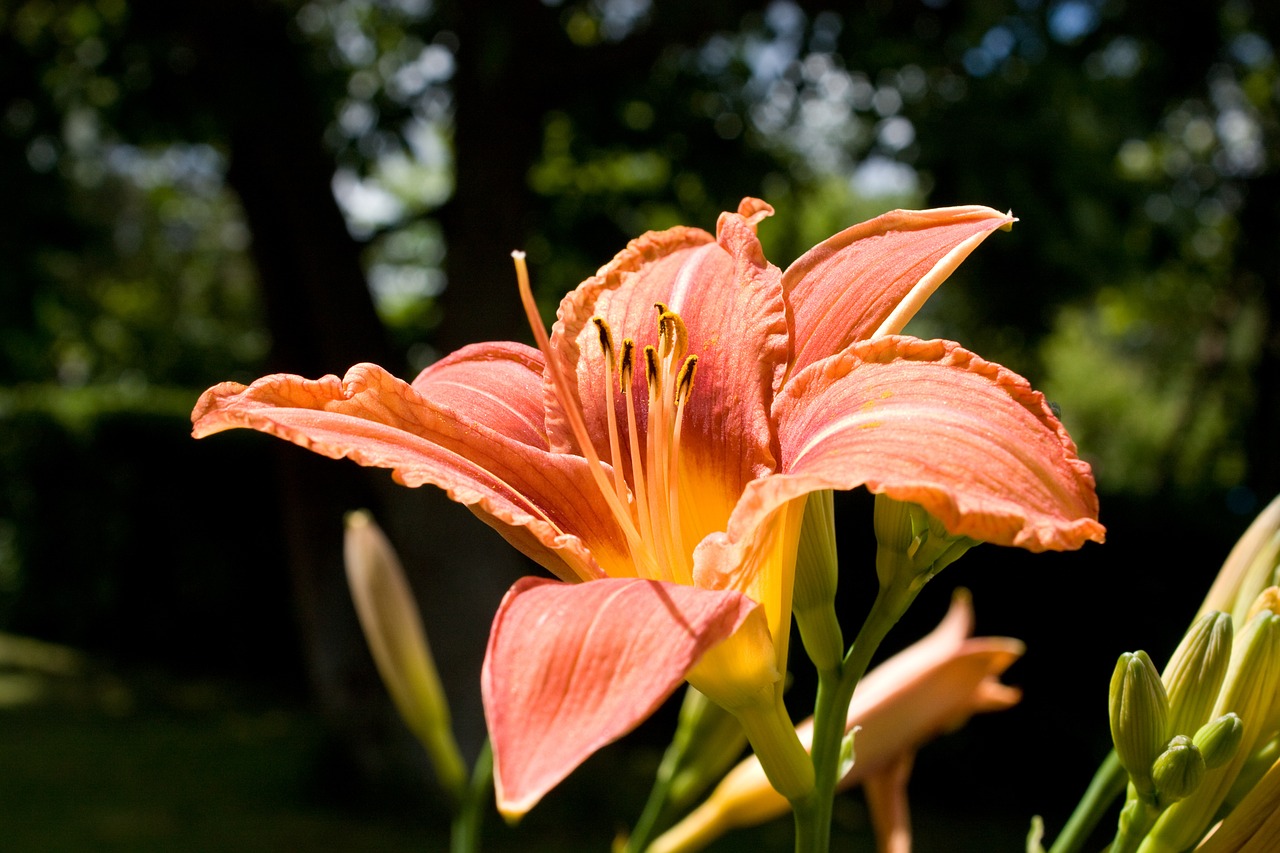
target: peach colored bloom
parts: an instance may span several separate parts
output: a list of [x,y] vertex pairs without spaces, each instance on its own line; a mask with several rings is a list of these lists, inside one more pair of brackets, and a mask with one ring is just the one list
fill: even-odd
[[770,701],[781,707],[798,528],[808,492],[862,487],[923,506],[956,535],[1034,550],[1069,549],[1102,537],[1092,474],[1043,398],[1019,376],[948,341],[925,341],[897,335],[921,303],[989,233],[1012,218],[981,206],[890,213],[835,234],[782,271],[764,259],[755,227],[773,208],[749,198],[719,220],[715,235],[687,226],[643,235],[563,299],[550,337],[541,326],[524,273],[520,287],[539,348],[504,342],[470,345],[426,369],[410,385],[370,363],[315,381],[283,374],[210,388],[192,412],[196,437],[239,426],[262,430],[335,458],[389,468],[401,484],[440,486],[561,580],[522,579],[509,591],[494,621],[482,679],[500,809],[520,815],[595,750],[635,727],[685,679],[739,716]]

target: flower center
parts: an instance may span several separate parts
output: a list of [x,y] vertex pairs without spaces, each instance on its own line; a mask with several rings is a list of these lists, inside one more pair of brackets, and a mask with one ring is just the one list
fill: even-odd
[[[592,318],[603,355],[603,383],[612,473],[611,477],[595,450],[584,414],[568,392],[569,385],[555,358],[531,292],[523,253],[514,253],[522,301],[539,347],[545,356],[555,394],[603,499],[626,537],[637,576],[692,584],[691,550],[685,546],[681,533],[679,498],[679,454],[682,419],[692,388],[699,357],[688,354],[688,333],[680,316],[661,303],[656,303],[658,335],[657,346],[645,346],[638,357],[635,341],[628,337],[616,348],[608,321],[598,316]],[[635,381],[637,357],[643,360],[647,391],[647,418],[642,442],[636,401],[640,392]],[[615,380],[625,402],[627,447],[622,449],[623,434],[615,407]],[[629,488],[623,466],[624,452],[630,461],[631,481]]]

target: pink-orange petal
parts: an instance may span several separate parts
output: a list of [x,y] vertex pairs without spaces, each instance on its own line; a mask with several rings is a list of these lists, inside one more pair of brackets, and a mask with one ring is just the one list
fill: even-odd
[[499,810],[510,818],[522,815],[592,753],[627,733],[647,717],[674,691],[705,651],[731,635],[758,607],[745,596],[655,581],[611,578],[574,585],[527,577],[516,583],[504,598],[493,625],[482,674],[484,705],[494,756],[494,774]]
[[870,818],[876,835],[878,853],[910,853],[912,846],[912,834],[907,793],[907,786],[915,756],[913,752],[897,755],[889,766],[864,778],[863,785]]
[[507,437],[544,450],[548,449],[542,393],[544,363],[542,355],[536,348],[513,342],[487,342],[466,346],[425,368],[412,383],[413,389],[437,406],[465,412],[476,422],[497,429]]
[[228,382],[205,391],[193,412],[193,434],[198,438],[231,428],[250,428],[279,437],[331,458],[349,458],[362,465],[391,469],[396,480],[407,486],[437,485],[500,531],[521,550],[566,580],[599,577],[599,560],[621,561],[627,546],[608,511],[601,505],[591,476],[582,458],[554,453],[535,447],[509,435],[478,422],[462,404],[466,397],[450,400],[457,408],[436,404],[374,364],[353,366],[342,380],[330,375],[316,381],[283,374],[265,377],[248,386]]
[[1087,541],[1104,541],[1105,529],[1097,520],[1098,505],[1091,470],[1045,401],[1023,378],[999,365],[985,361],[953,342],[890,336],[857,344],[791,378],[774,404],[782,453],[781,473],[747,484],[724,532],[708,536],[694,554],[707,578],[694,577],[701,585],[718,586],[715,577],[743,562],[755,533],[785,503],[819,489],[851,489],[860,486],[926,507],[953,533],[1034,551],[1075,549]]
[[795,352],[792,373],[839,351],[852,342],[873,336],[892,315],[894,322],[886,332],[899,332],[911,315],[964,258],[995,229],[1012,223],[1013,217],[979,205],[919,211],[893,211],[850,228],[823,241],[793,263],[784,273],[783,282],[795,322]]
[[[551,345],[560,373],[568,380],[567,395],[572,404],[584,408],[584,417],[601,459],[611,462],[602,389],[604,357],[591,318],[602,313],[598,304],[603,294],[620,291],[631,299],[610,299],[609,321],[616,351],[627,336],[636,340],[638,357],[644,346],[656,340],[656,315],[653,303],[670,294],[670,284],[696,255],[698,249],[713,243],[714,237],[701,229],[680,226],[660,232],[648,232],[634,239],[607,264],[562,298],[551,334]],[[561,452],[581,452],[551,385],[552,375],[547,372],[545,396],[550,447]],[[643,362],[635,370],[643,389]],[[625,409],[620,404],[621,422],[625,424]],[[648,409],[642,396],[640,413]],[[629,460],[623,459],[625,469],[630,473]]]
[[[861,343],[794,376],[775,405],[785,475],[815,487],[848,488],[864,485],[871,491],[922,505],[940,520],[951,533],[1034,551],[1074,549],[1087,540],[1104,541],[1104,528],[1097,522],[1098,506],[1092,473],[1043,397],[1020,376],[997,364],[985,361],[953,342],[890,336]],[[773,487],[789,491],[782,482]]]
[[[761,202],[745,200],[739,213],[722,213],[714,243],[706,233],[687,228],[647,235],[632,242],[626,251],[563,300],[553,335],[553,348],[580,401],[600,458],[609,459],[604,359],[592,316],[606,319],[617,347],[625,337],[635,340],[638,355],[644,346],[657,342],[657,303],[665,304],[682,318],[689,334],[689,354],[698,356],[696,376],[682,424],[681,461],[690,494],[696,491],[698,513],[687,520],[686,538],[694,541],[723,526],[744,484],[776,468],[769,410],[789,357],[789,339],[779,271],[764,258],[752,224],[772,210]],[[637,368],[635,394],[642,447],[647,440],[648,384]],[[626,401],[614,391],[614,410],[628,479],[634,483],[625,436]],[[552,447],[576,446],[558,417],[548,419]]]

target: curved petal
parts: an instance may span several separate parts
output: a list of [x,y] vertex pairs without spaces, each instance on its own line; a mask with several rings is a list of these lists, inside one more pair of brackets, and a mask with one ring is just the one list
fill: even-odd
[[[601,316],[609,325],[616,348],[625,337],[635,341],[638,352],[657,341],[657,303],[665,304],[682,318],[688,332],[688,352],[700,359],[681,428],[681,502],[687,541],[696,541],[712,530],[722,529],[744,484],[776,468],[769,408],[788,359],[789,342],[779,271],[765,260],[753,224],[772,210],[762,203],[748,198],[736,213],[722,213],[714,243],[706,233],[687,228],[647,235],[633,242],[615,260],[562,301],[552,343],[564,375],[570,380],[601,459],[610,459],[604,355],[591,317]],[[641,368],[636,370],[635,399],[642,448],[647,441],[648,385]],[[627,402],[614,391],[614,410],[628,481],[635,484],[626,439]],[[575,446],[562,417],[549,413],[548,424],[552,447],[564,449]],[[559,411],[550,397],[547,412]]]
[[953,342],[891,336],[853,345],[841,355],[814,365],[793,379],[775,405],[785,474],[843,489],[865,484],[870,491],[924,506],[953,534],[1036,551],[1074,549],[1087,540],[1103,541],[1104,529],[1097,521],[1098,505],[1091,468],[1077,456],[1075,445],[1042,396],[1021,377],[997,364],[987,362]]
[[496,429],[507,437],[544,450],[548,449],[542,393],[544,359],[536,348],[513,342],[488,342],[466,346],[425,368],[412,383],[414,390],[437,405],[445,406],[455,411],[464,411],[477,422]]
[[823,241],[793,263],[784,273],[783,284],[794,316],[795,340],[792,374],[814,362],[838,352],[852,342],[877,335],[900,332],[908,320],[969,253],[995,229],[1012,224],[1013,217],[985,207],[969,206],[917,211],[896,210],[854,226]]
[[880,772],[868,776],[863,783],[868,810],[877,840],[877,847],[880,853],[911,853],[912,839],[907,791],[907,786],[914,761],[914,753],[905,753],[895,757],[892,763]]
[[481,678],[487,724],[493,745],[495,785],[500,812],[509,817],[521,816],[593,752],[622,736],[648,717],[676,688],[705,652],[733,634],[758,609],[754,602],[736,593],[707,591],[681,585],[637,579],[607,579],[576,585],[525,577],[511,588],[500,606],[493,625]]
[[[445,489],[451,499],[466,505],[547,569],[566,579],[585,579],[600,576],[599,561],[627,565],[625,540],[601,500],[585,462],[580,457],[549,453],[484,424],[464,405],[479,400],[479,416],[492,411],[492,404],[481,395],[454,395],[452,407],[429,400],[376,365],[364,364],[353,367],[341,381],[335,375],[312,381],[285,374],[266,376],[248,387],[228,382],[205,391],[193,412],[193,434],[198,438],[240,426],[271,434],[332,458],[349,458],[362,465],[392,469],[395,479],[408,487],[429,483]],[[528,434],[519,423],[511,429],[520,437]]]
[[854,344],[839,355],[813,365],[789,381],[775,404],[784,473],[749,483],[725,531],[700,544],[707,565],[735,565],[762,524],[783,504],[821,488],[849,489],[864,485],[871,491],[924,506],[954,534],[1035,551],[1075,549],[1088,540],[1103,542],[1106,530],[1097,520],[1098,507],[1091,470],[1039,392],[1011,370],[983,360],[953,342],[891,336]]

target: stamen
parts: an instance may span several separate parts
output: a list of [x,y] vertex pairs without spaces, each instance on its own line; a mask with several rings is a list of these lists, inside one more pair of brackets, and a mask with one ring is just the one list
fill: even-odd
[[632,376],[635,345],[633,339],[627,338],[623,340],[621,358],[620,379],[624,393],[628,393],[628,389],[630,385]]
[[603,381],[605,392],[605,402],[610,450],[610,459],[614,472],[614,487],[619,503],[626,507],[627,501],[627,491],[623,469],[621,463],[618,431],[614,403],[612,372],[615,358],[610,327],[604,318],[596,316],[591,319],[598,331],[600,344],[604,355],[604,374]]
[[594,316],[591,321],[597,328],[601,347],[611,365],[614,358],[614,349],[612,341],[611,330],[607,321],[603,318],[598,316]]
[[679,415],[685,401],[691,393],[698,360],[698,355],[691,355],[686,358],[676,380],[675,400],[677,405],[677,419],[675,429],[679,429],[680,419]]
[[524,252],[513,250],[512,255],[516,269],[520,296],[536,342],[543,355],[552,380],[553,391],[600,491],[628,541],[633,556],[640,550],[642,543],[630,513],[609,482],[593,444],[579,408],[571,402],[567,390],[569,386],[551,350],[549,339],[532,293]]
[[680,443],[685,405],[691,394],[698,358],[695,354],[686,358],[677,376],[674,395],[675,413],[669,452],[669,467],[668,472],[670,516],[669,527],[673,553],[679,556],[679,562],[672,570],[679,573],[675,580],[684,583],[692,583],[692,570],[689,564],[689,555],[684,546],[681,530],[681,517],[679,507],[680,475],[679,469]]
[[651,345],[646,345],[644,349],[646,368],[646,377],[649,387],[649,394],[651,402],[660,399],[660,383],[659,363],[656,349]]
[[644,348],[648,389],[647,450],[645,470],[650,481],[650,512],[654,535],[651,541],[662,577],[666,580],[672,580],[671,561],[668,548],[667,535],[669,520],[667,513],[669,491],[665,475],[667,466],[665,457],[667,432],[661,400],[662,385],[658,355],[655,347],[649,345]]
[[688,348],[688,332],[683,320],[676,313],[666,310],[659,315],[659,332],[663,358],[673,365],[685,358]]
[[646,542],[654,541],[653,520],[651,515],[644,466],[642,460],[633,391],[633,380],[635,341],[627,337],[622,341],[620,376],[620,387],[625,400],[628,426],[628,436],[636,506],[641,534]]

